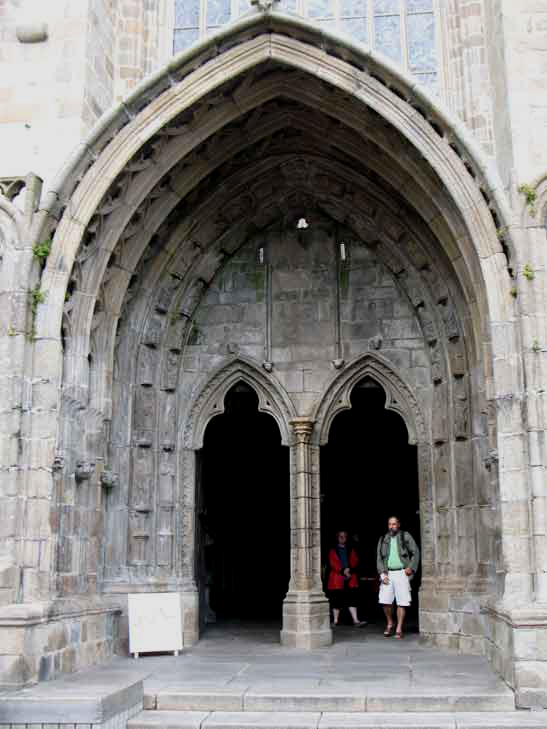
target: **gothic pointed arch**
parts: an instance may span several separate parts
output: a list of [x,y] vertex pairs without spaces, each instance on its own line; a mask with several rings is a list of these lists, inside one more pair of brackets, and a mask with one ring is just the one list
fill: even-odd
[[351,408],[351,394],[354,387],[363,379],[370,378],[382,387],[386,396],[385,409],[395,412],[401,416],[407,428],[409,444],[414,445],[427,443],[427,426],[422,410],[411,388],[395,370],[391,362],[377,353],[368,352],[354,359],[331,379],[313,414],[316,424],[316,438],[319,445],[325,445],[328,441],[329,431],[335,417],[340,412]]
[[[88,477],[97,512],[104,508],[107,549],[102,575],[96,575],[101,534],[77,529],[78,519],[59,521],[59,534],[82,559],[67,561],[59,583],[77,591],[84,573],[105,592],[164,583],[195,596],[196,502],[203,434],[210,419],[223,410],[226,390],[241,380],[258,394],[260,409],[276,418],[283,440],[305,464],[291,474],[293,491],[319,500],[319,448],[337,411],[350,406],[349,393],[359,379],[369,375],[386,390],[388,408],[400,413],[418,450],[424,522],[430,529],[428,563],[437,588],[442,577],[447,591],[457,592],[462,580],[471,590],[493,589],[495,572],[502,563],[493,552],[502,479],[511,480],[512,433],[524,429],[518,324],[510,281],[511,221],[502,185],[460,125],[410,80],[367,49],[274,10],[252,15],[177,58],[106,116],[68,164],[38,214],[31,244],[55,235],[40,285],[47,294],[36,315],[36,347],[47,347],[48,358],[59,363],[54,384],[72,405],[40,427],[40,436],[71,457],[57,476],[62,494],[74,489],[74,463],[97,464]],[[267,315],[279,302],[267,297],[267,271],[256,270],[257,254],[272,231],[283,232],[300,209],[328,217],[336,233],[328,240],[333,261],[340,229],[351,251],[384,268],[383,281],[398,293],[399,319],[383,343],[362,327],[367,312],[355,309],[346,321],[363,335],[345,336],[340,321],[322,336],[317,350],[277,351]],[[255,307],[253,336],[244,338],[249,327],[249,299],[231,304],[229,320],[210,312],[229,298],[216,284],[244,253],[249,294]],[[522,562],[504,562],[515,585],[527,582],[532,556],[521,550]],[[351,279],[349,269],[333,264],[327,294]],[[294,542],[304,569],[310,558],[308,531]],[[49,449],[35,451],[44,474],[50,474]],[[498,410],[514,407],[511,435]],[[107,487],[100,473],[119,474],[118,487]],[[289,422],[301,424],[299,444],[291,441]],[[70,426],[72,411],[77,411],[84,433]],[[487,454],[500,452],[500,476]],[[281,302],[289,319],[291,303]]]
[[284,389],[274,376],[268,373],[248,358],[240,356],[229,360],[221,365],[213,372],[203,377],[195,389],[196,393],[181,423],[182,441],[181,446],[186,449],[197,450],[202,447],[205,429],[212,418],[224,412],[226,393],[239,382],[244,382],[258,395],[258,411],[272,415],[278,425],[283,445],[289,445],[291,439],[289,421],[297,415],[294,406]]

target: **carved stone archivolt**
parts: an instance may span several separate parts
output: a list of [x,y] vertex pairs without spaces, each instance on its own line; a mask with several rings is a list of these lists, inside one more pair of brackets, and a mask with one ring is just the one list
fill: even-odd
[[428,439],[425,419],[419,404],[412,390],[395,371],[388,360],[376,353],[365,353],[348,364],[343,371],[333,378],[314,413],[316,424],[315,436],[319,445],[327,444],[331,425],[337,413],[351,408],[351,394],[354,386],[364,379],[369,377],[381,385],[386,395],[385,409],[398,413],[403,419],[407,427],[409,444],[426,443]]
[[[465,233],[471,214],[462,222],[448,186],[474,216],[484,201],[452,150],[404,100],[354,66],[351,89],[337,69],[342,62],[314,46],[308,63],[302,38],[296,44],[281,22],[284,65],[258,62],[224,84],[217,79],[191,106],[155,125],[149,140],[116,172],[108,168],[109,183],[93,205],[85,197],[89,222],[76,249],[68,212],[59,228],[59,239],[70,241],[62,255],[63,266],[74,260],[64,313],[65,351],[65,385],[86,411],[78,414],[78,431],[62,430],[73,468],[76,440],[96,442],[100,428],[85,421],[91,408],[114,420],[111,444],[115,457],[104,455],[104,461],[120,478],[115,489],[98,476],[105,489],[97,489],[117,508],[107,512],[110,533],[125,532],[115,548],[115,569],[138,580],[154,575],[181,577],[190,590],[194,584],[196,452],[202,445],[207,422],[223,411],[226,392],[240,380],[256,391],[260,409],[276,419],[284,443],[294,446],[295,431],[289,426],[297,411],[269,367],[280,377],[275,355],[245,360],[235,339],[222,353],[197,361],[191,349],[201,339],[195,316],[218,274],[251,239],[292,220],[296,210],[310,208],[330,218],[386,267],[398,290],[412,308],[413,326],[425,336],[419,378],[410,386],[396,372],[408,372],[388,358],[386,339],[371,331],[364,340],[371,351],[347,364],[347,352],[333,354],[335,374],[313,415],[317,420],[310,448],[318,451],[337,412],[350,406],[351,388],[361,379],[370,375],[386,391],[386,407],[404,417],[411,443],[431,444],[431,399],[441,404],[434,425],[442,492],[449,483],[451,442],[468,439],[473,420],[470,373],[482,354],[471,350],[478,337],[468,336],[481,317],[468,317],[463,291],[472,291],[480,266],[464,284],[474,242]],[[484,255],[496,237],[483,219],[475,241]],[[77,215],[77,201],[87,185],[84,161],[78,175],[80,184],[69,213]],[[334,81],[327,82],[314,76],[319,51]],[[174,69],[157,96],[169,87],[194,72],[189,66],[184,72]],[[421,467],[420,488],[428,494],[435,490],[432,475]],[[464,250],[457,273],[451,263],[456,246]],[[245,52],[252,58],[263,41],[257,35]],[[268,32],[268,57],[281,52]],[[307,61],[307,71],[291,69],[299,57]],[[116,165],[126,154],[122,148],[110,157]],[[360,78],[359,95],[353,95],[356,73]],[[107,179],[96,166],[95,180]],[[95,459],[94,449],[80,455]],[[147,112],[153,117],[154,98]],[[112,408],[112,401],[129,405]],[[211,66],[220,67],[212,55]]]
[[289,445],[291,441],[291,430],[288,422],[297,415],[294,406],[282,387],[271,374],[267,373],[258,365],[245,358],[238,357],[230,360],[208,376],[195,388],[197,393],[187,410],[187,414],[183,417],[181,425],[182,439],[182,447],[186,449],[198,449],[202,447],[205,429],[212,418],[223,413],[226,394],[237,382],[243,382],[251,387],[259,398],[258,410],[273,416],[279,427],[282,444]]

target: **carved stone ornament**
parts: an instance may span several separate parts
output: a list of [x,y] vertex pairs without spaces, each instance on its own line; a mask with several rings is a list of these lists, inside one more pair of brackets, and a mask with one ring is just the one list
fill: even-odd
[[87,461],[77,461],[75,469],[75,478],[78,483],[89,480],[95,468],[95,464]]
[[55,472],[59,472],[63,470],[65,464],[65,460],[63,455],[59,454],[56,454],[53,460],[52,466],[52,470],[55,474]]
[[0,177],[0,193],[9,200],[12,201],[21,191],[26,186],[26,182],[24,177]]
[[16,27],[16,36],[20,43],[37,43],[46,41],[48,37],[48,25],[44,22],[36,21],[20,22]]
[[280,0],[251,0],[251,4],[259,10],[265,12],[273,9],[275,5]]
[[102,471],[100,479],[101,486],[108,488],[113,488],[118,485],[119,479],[118,475],[108,468],[106,468]]
[[372,352],[372,350],[377,350],[377,351],[381,349],[383,342],[383,338],[381,335],[377,335],[369,339],[369,348]]
[[497,449],[491,449],[484,459],[485,468],[489,471],[498,463],[499,459],[498,453]]

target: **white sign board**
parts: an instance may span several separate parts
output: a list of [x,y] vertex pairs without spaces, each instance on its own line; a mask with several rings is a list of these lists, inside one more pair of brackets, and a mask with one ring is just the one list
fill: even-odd
[[128,594],[129,642],[129,652],[135,654],[151,652],[179,651],[183,648],[180,593],[143,593],[143,594]]

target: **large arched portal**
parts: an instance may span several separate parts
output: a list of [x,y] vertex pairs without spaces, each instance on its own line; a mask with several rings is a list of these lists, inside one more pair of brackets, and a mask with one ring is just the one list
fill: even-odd
[[[59,598],[96,593],[112,597],[135,590],[176,589],[183,597],[185,640],[197,640],[199,629],[197,558],[196,452],[225,385],[243,372],[259,396],[260,408],[273,413],[290,454],[291,575],[284,607],[282,641],[308,648],[330,642],[327,605],[321,588],[319,450],[335,412],[348,406],[351,384],[369,374],[391,391],[392,407],[401,413],[418,451],[424,580],[430,600],[421,602],[421,631],[433,641],[467,650],[486,650],[481,608],[487,598],[530,594],[532,569],[528,541],[503,530],[507,498],[503,485],[521,456],[515,448],[498,477],[496,448],[506,448],[500,427],[519,432],[521,411],[515,400],[505,398],[502,422],[491,404],[521,389],[512,326],[508,246],[503,247],[495,227],[505,224],[503,201],[492,178],[459,129],[421,92],[372,53],[362,52],[300,21],[273,12],[254,15],[178,59],[105,120],[60,181],[43,214],[38,236],[55,229],[54,243],[41,283],[49,292],[36,317],[36,338],[63,367],[60,427],[50,434],[62,456],[56,476],[58,498],[79,516],[53,522],[59,556],[54,594]],[[495,322],[506,322],[501,336]]]

